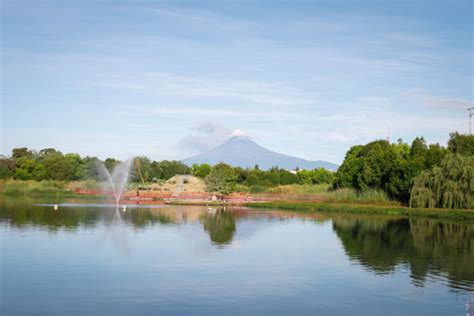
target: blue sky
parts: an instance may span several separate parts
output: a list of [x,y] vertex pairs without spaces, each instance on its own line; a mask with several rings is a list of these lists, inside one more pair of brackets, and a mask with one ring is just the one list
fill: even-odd
[[406,141],[422,135],[430,142],[446,143],[450,131],[468,132],[468,122],[465,108],[473,105],[473,1],[258,1],[170,1],[2,1],[1,5],[2,34],[1,79],[1,154],[9,154],[12,148],[25,146],[36,149],[54,147],[64,151],[96,156],[124,158],[144,154],[154,159],[181,159],[216,145],[232,135],[247,135],[268,149],[312,160],[321,159],[339,163],[350,146],[386,137],[389,129],[392,142],[401,137]]

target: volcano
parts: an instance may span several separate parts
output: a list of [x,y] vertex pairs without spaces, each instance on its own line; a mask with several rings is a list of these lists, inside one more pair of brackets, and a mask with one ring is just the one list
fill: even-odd
[[338,165],[325,161],[319,160],[315,161],[311,161],[278,153],[265,148],[261,146],[247,137],[241,136],[236,136],[229,139],[220,145],[206,152],[181,160],[187,165],[206,163],[212,165],[222,162],[224,162],[235,167],[251,168],[258,164],[260,169],[265,170],[276,166],[284,169],[293,170],[297,168],[304,169],[324,168],[333,171],[337,171]]

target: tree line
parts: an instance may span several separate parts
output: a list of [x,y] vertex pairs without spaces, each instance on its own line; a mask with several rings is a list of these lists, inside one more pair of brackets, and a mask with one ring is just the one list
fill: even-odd
[[[0,179],[35,180],[39,181],[46,180],[51,180],[72,181],[93,179],[100,181],[101,180],[100,164],[103,163],[106,168],[111,172],[120,161],[114,158],[108,158],[103,161],[96,157],[87,156],[83,157],[76,153],[69,153],[65,154],[55,149],[49,148],[36,151],[23,147],[13,149],[10,157],[0,156]],[[177,174],[189,174],[191,170],[189,167],[178,161],[152,161],[145,157],[137,157],[133,159],[130,181],[135,182],[151,182],[158,179],[166,180]]]
[[353,146],[347,153],[343,162],[336,173],[333,184],[334,188],[343,188],[347,187],[362,191],[372,188],[383,190],[393,199],[415,207],[470,208],[474,208],[474,135],[463,135],[456,132],[450,134],[447,148],[434,144],[428,145],[423,137],[417,137],[410,146],[401,140],[394,144],[384,140],[377,140],[364,145]]
[[[138,156],[133,159],[131,166],[130,181],[144,184],[163,180],[167,180],[176,175],[191,174],[203,179],[210,180],[214,177],[227,179],[230,184],[231,192],[236,184],[246,185],[257,190],[280,185],[293,184],[303,184],[332,183],[333,173],[324,169],[291,171],[276,167],[266,170],[262,170],[256,165],[252,168],[231,167],[223,163],[213,166],[206,164],[195,164],[190,167],[179,161],[164,160],[160,161],[154,161],[145,156]],[[99,166],[101,162],[111,172],[120,161],[113,158],[108,158],[103,161],[96,157],[82,157],[76,153],[69,153],[65,154],[53,148],[49,148],[36,151],[24,147],[13,149],[10,157],[0,156],[0,179],[35,180],[39,181],[48,180],[75,181],[92,179],[102,181]]]
[[[437,144],[428,145],[423,137],[416,137],[410,145],[399,139],[395,144],[384,140],[377,140],[364,145],[353,146],[348,151],[342,164],[335,173],[322,168],[311,170],[287,170],[276,167],[261,171],[257,164],[252,168],[233,167],[223,163],[212,166],[205,164],[194,165],[190,167],[178,161],[155,161],[143,156],[133,158],[130,182],[146,183],[163,181],[179,174],[192,174],[205,180],[209,191],[225,194],[244,188],[253,193],[265,192],[268,188],[282,185],[301,184],[311,185],[325,183],[335,190],[342,188],[351,188],[361,192],[372,189],[384,191],[390,198],[415,207],[474,208],[474,136],[456,133],[450,134],[447,148]],[[107,169],[112,170],[120,161],[113,158],[108,158],[102,161],[95,157],[82,157],[78,154],[72,153],[64,154],[54,148],[49,148],[36,151],[25,148],[15,148],[9,157],[0,157],[0,179],[12,178],[22,180],[57,180],[70,181],[92,179],[101,181],[98,162],[103,162]]]

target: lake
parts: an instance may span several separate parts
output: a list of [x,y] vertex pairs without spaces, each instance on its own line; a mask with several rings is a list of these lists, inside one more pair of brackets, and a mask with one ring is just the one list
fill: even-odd
[[[474,303],[474,223],[430,219],[340,214],[296,213],[274,210],[269,211],[253,210],[242,207],[229,208],[155,205],[144,208],[128,208],[126,212],[102,205],[103,201],[78,199],[0,197],[0,315],[232,315],[236,314],[259,315],[266,313],[270,315],[466,315]],[[35,204],[69,203],[55,210],[51,205],[36,206]],[[86,203],[97,204],[89,206],[80,205]]]

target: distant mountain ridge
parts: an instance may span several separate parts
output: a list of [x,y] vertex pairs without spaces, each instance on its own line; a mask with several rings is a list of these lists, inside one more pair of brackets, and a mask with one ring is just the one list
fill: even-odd
[[297,168],[304,169],[324,168],[330,170],[337,171],[338,165],[325,161],[320,160],[316,161],[311,161],[278,153],[267,149],[259,145],[247,137],[241,136],[236,136],[229,139],[222,144],[208,151],[182,160],[183,163],[187,165],[206,163],[212,165],[222,162],[235,166],[239,166],[244,168],[258,166],[263,170],[269,169],[275,166],[290,170]]

